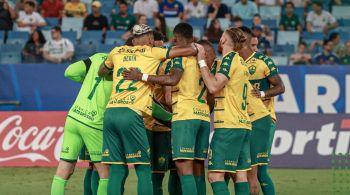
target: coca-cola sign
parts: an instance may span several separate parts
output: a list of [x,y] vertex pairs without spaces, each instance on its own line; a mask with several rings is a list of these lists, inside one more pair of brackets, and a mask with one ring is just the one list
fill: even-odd
[[58,162],[63,138],[63,134],[66,112],[0,112],[0,166],[56,166]]

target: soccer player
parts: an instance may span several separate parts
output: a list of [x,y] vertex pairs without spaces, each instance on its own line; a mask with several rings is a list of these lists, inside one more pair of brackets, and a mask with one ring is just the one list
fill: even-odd
[[83,183],[84,183],[83,188],[84,195],[96,195],[97,193],[98,188],[99,176],[97,171],[93,164],[93,163],[90,162],[91,161],[90,156],[85,145],[84,145],[79,155],[79,160],[82,161],[89,162],[89,167],[86,170]]
[[127,165],[134,164],[138,179],[138,194],[153,194],[149,152],[150,150],[142,115],[151,115],[150,105],[152,101],[151,97],[152,90],[152,86],[143,82],[125,80],[122,75],[122,72],[132,67],[136,67],[146,74],[142,78],[143,81],[147,81],[147,74],[155,74],[158,66],[164,59],[182,56],[191,56],[197,54],[197,50],[193,45],[183,48],[172,48],[166,49],[153,47],[154,41],[152,30],[149,26],[140,24],[133,27],[133,47],[127,46],[117,47],[111,51],[106,60],[100,67],[99,75],[104,76],[114,69],[113,80],[113,90],[105,114],[103,137],[103,163],[109,164],[110,172],[110,178],[108,188],[108,194],[121,194],[128,171]]
[[[172,107],[174,114],[172,118],[172,132],[171,130],[173,160],[174,160],[180,180],[183,194],[206,194],[204,171],[204,161],[207,156],[209,142],[210,126],[209,107],[206,100],[206,88],[201,77],[196,57],[195,56],[174,58],[172,61],[173,67],[170,74],[158,76],[154,75],[149,75],[146,81],[149,83],[164,85],[177,86],[179,90],[172,97],[173,106]],[[188,47],[193,44],[193,29],[188,23],[180,23],[175,26],[173,33],[175,42],[177,47]],[[146,75],[134,69],[131,71],[126,71],[124,75],[126,79],[132,79],[140,80]]]
[[[262,100],[269,112],[272,118],[269,126],[268,123],[268,116],[254,121],[255,116],[251,116],[253,120],[252,147],[253,145],[252,152],[252,165],[258,165],[257,172],[258,178],[264,195],[274,195],[275,191],[273,182],[267,171],[275,129],[276,117],[274,109],[274,97],[284,93],[285,88],[283,82],[280,77],[276,66],[270,58],[260,53],[254,52],[252,48],[246,46],[239,52],[245,61],[248,67],[250,75],[250,82],[254,87],[251,91],[252,95]],[[250,45],[249,40],[253,40],[254,38],[253,34],[249,28],[243,27],[241,29],[244,31],[247,38],[248,39],[245,45]],[[256,167],[253,167],[252,176],[255,177],[256,171]],[[253,109],[254,112],[261,111],[260,109]],[[254,126],[257,128],[255,132]]]
[[202,77],[210,93],[215,94],[214,123],[215,130],[210,147],[208,167],[208,178],[213,190],[214,194],[229,194],[228,188],[225,181],[225,173],[235,174],[235,195],[249,194],[249,186],[247,180],[247,175],[246,171],[250,169],[250,152],[249,145],[251,125],[247,111],[247,103],[249,80],[249,73],[247,68],[244,64],[243,59],[238,55],[237,51],[241,49],[242,45],[245,41],[244,33],[239,28],[231,28],[224,31],[220,41],[220,47],[224,56],[221,64],[217,64],[215,75],[211,74],[204,59],[205,53],[204,49],[199,49],[198,59]]
[[81,88],[77,97],[67,116],[65,127],[61,155],[58,167],[52,183],[51,192],[52,195],[60,195],[64,194],[64,189],[68,180],[73,173],[79,153],[85,143],[90,155],[91,161],[95,165],[100,177],[97,195],[107,194],[108,174],[108,166],[101,164],[102,152],[102,134],[103,120],[105,108],[112,89],[112,82],[106,78],[99,77],[97,74],[100,64],[103,63],[108,54],[98,53],[85,60],[82,60],[72,64],[66,69],[65,76],[76,82],[81,82],[82,84]]

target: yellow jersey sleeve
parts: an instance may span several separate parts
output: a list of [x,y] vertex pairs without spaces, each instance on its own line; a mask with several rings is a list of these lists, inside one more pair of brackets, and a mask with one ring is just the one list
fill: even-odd
[[235,55],[233,52],[231,52],[223,57],[221,65],[217,73],[220,73],[224,75],[230,80],[230,76],[233,74],[233,70],[231,70],[231,65],[234,59]]
[[159,60],[163,60],[168,58],[169,54],[171,48],[165,48],[155,47],[151,47],[150,50],[150,55],[154,58]]
[[105,63],[105,64],[109,69],[113,69],[114,66],[113,61],[113,57],[116,53],[118,49],[119,48],[115,48],[108,54],[107,58],[104,63]]
[[266,77],[269,77],[274,76],[278,74],[278,70],[276,65],[274,63],[272,59],[266,56],[263,60],[266,66],[265,65],[265,69],[264,73]]

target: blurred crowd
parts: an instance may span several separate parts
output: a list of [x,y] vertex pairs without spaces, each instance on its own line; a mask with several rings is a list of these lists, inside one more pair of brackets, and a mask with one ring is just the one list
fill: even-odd
[[[37,63],[41,62],[60,63],[72,60],[76,53],[79,42],[64,36],[62,26],[66,18],[75,18],[82,23],[81,35],[86,31],[100,31],[102,36],[101,44],[105,44],[106,34],[111,31],[122,32],[115,39],[126,40],[131,36],[130,29],[136,24],[147,24],[164,35],[167,42],[171,43],[173,26],[178,22],[183,21],[198,26],[196,35],[198,39],[206,39],[217,45],[224,30],[229,26],[239,27],[243,25],[251,27],[259,41],[258,46],[259,50],[270,56],[275,56],[282,60],[281,64],[350,64],[350,43],[349,38],[350,20],[350,14],[344,13],[342,17],[335,8],[341,11],[341,7],[349,8],[350,0],[257,0],[253,1],[247,0],[117,0],[105,0],[99,1],[87,0],[0,0],[0,30],[4,35],[0,45],[11,45],[11,32],[27,32],[29,37],[23,45],[21,54],[23,63]],[[112,42],[117,45],[122,43]]]

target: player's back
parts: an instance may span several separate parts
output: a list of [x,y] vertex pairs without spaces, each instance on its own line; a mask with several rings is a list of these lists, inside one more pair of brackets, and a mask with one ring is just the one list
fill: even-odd
[[[85,60],[76,63],[85,63],[80,68],[81,73],[86,73],[85,78],[83,78],[83,82],[78,95],[75,101],[68,114],[71,117],[81,122],[98,129],[102,130],[104,113],[106,106],[112,90],[112,80],[105,77],[98,77],[98,71],[100,66],[104,61],[107,57],[108,54],[102,53],[98,53]],[[74,66],[75,64],[70,65]],[[69,71],[69,68],[66,70]]]
[[174,121],[179,120],[200,119],[198,120],[210,121],[209,115],[209,108],[207,104],[206,95],[206,88],[202,79],[196,57],[191,56],[189,57],[180,57],[172,59],[172,64],[173,68],[179,68],[183,70],[183,74],[181,79],[176,87],[178,90],[173,96],[173,102],[175,103],[173,106],[174,115],[173,119]]
[[225,87],[221,90],[215,94],[214,122],[215,128],[238,128],[251,129],[251,125],[249,117],[247,111],[247,97],[249,81],[249,73],[247,67],[243,65],[243,60],[238,54],[234,52],[230,52],[223,57],[221,64],[217,64],[217,72],[225,75],[229,80]]
[[135,110],[140,111],[144,113],[150,114],[151,96],[152,90],[152,86],[143,82],[139,81],[133,81],[125,80],[122,75],[123,71],[131,68],[135,68],[139,69],[142,73],[154,75],[161,60],[166,58],[167,53],[167,49],[145,46],[122,46],[116,48],[112,50],[107,60],[110,62],[113,62],[114,67],[113,82],[113,89],[110,100],[107,107],[128,107]]

